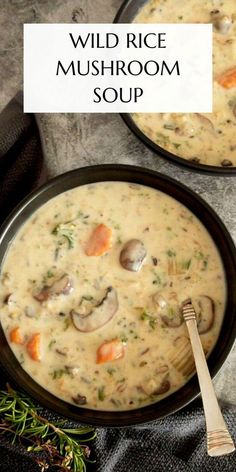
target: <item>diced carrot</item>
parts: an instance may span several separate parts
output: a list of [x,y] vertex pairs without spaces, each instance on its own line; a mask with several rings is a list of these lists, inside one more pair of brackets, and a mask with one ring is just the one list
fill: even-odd
[[11,330],[9,335],[11,343],[20,344],[18,345],[24,344],[24,340],[21,332],[19,327],[15,327],[15,328]]
[[217,78],[217,82],[223,87],[227,89],[229,89],[235,87],[236,87],[236,67],[233,68],[228,70],[221,75]]
[[96,363],[98,364],[116,360],[121,358],[124,357],[125,353],[125,348],[123,342],[118,339],[114,339],[114,340],[106,342],[105,342],[101,345],[100,346],[97,351],[97,358]]
[[100,256],[104,254],[111,248],[112,244],[112,230],[104,224],[101,224],[96,227],[91,235],[89,240],[85,251],[88,256]]
[[27,344],[26,348],[29,355],[32,359],[36,361],[40,361],[42,356],[41,357],[40,346],[40,333],[36,333],[32,335]]

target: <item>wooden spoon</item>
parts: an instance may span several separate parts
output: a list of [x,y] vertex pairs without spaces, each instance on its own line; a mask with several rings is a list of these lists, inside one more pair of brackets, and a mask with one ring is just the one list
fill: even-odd
[[205,416],[206,421],[207,439],[207,451],[210,456],[219,456],[231,453],[235,450],[235,447],[221,412],[215,393],[213,385],[208,368],[203,349],[197,327],[196,314],[190,299],[187,299],[182,306],[182,313],[187,326],[191,343],[201,392]]

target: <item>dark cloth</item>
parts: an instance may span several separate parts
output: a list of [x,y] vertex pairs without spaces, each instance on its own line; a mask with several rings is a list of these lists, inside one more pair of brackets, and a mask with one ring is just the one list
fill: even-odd
[[0,115],[0,225],[14,207],[30,192],[46,179],[46,175],[39,133],[34,116],[22,113],[22,94],[20,91],[4,109]]
[[[201,402],[197,401],[178,413],[167,418],[138,427],[120,428],[97,428],[97,436],[95,447],[97,462],[96,467],[87,466],[88,472],[95,469],[99,472],[221,472],[232,472],[236,471],[236,453],[219,458],[211,458],[206,455],[206,437],[204,416]],[[45,179],[45,173],[43,169],[43,155],[40,142],[40,138],[34,116],[22,113],[21,95],[17,95],[3,111],[0,117],[0,220],[2,221],[20,200]],[[4,436],[0,437],[0,472],[39,472],[39,467],[35,463],[31,454],[27,453],[23,447],[19,445],[12,446]],[[232,435],[236,442],[236,408],[224,405],[223,413]],[[40,414],[53,423],[62,419],[50,411],[40,408]],[[7,378],[0,370],[0,388],[4,388]],[[68,422],[67,427],[77,427],[76,423]],[[94,459],[94,444],[91,452]]]
[[[101,428],[98,432],[96,444],[97,468],[98,472],[221,472],[236,472],[236,453],[216,458],[208,457],[206,449],[206,436],[205,421],[201,401],[199,400],[172,416],[138,427],[132,427],[118,430]],[[232,436],[236,443],[236,408],[224,404],[221,409]]]

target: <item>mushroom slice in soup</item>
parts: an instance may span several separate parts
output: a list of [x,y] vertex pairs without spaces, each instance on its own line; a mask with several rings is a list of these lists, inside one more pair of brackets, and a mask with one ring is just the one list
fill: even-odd
[[178,300],[176,292],[170,291],[161,291],[154,294],[152,298],[155,305],[156,310],[162,321],[165,325],[171,328],[179,327],[183,323],[183,319]]
[[118,299],[116,290],[112,287],[108,287],[105,296],[95,306],[91,303],[87,304],[86,309],[86,313],[84,307],[82,308],[80,313],[80,308],[79,306],[78,311],[74,310],[70,312],[73,323],[76,329],[83,332],[89,332],[94,331],[103,326],[112,319],[118,309]]
[[215,30],[217,32],[224,35],[229,33],[232,29],[233,21],[232,17],[228,15],[222,13],[218,10],[212,10],[211,13],[212,22]]
[[200,296],[192,299],[192,301],[197,317],[197,322],[199,334],[203,334],[208,332],[212,327],[214,322],[215,316],[215,304],[212,298],[206,295],[202,295]]
[[68,274],[64,274],[62,277],[57,280],[50,286],[44,285],[43,287],[38,294],[34,295],[34,297],[37,301],[42,302],[60,295],[66,295],[70,294],[73,289],[73,284]]
[[144,393],[149,396],[156,395],[161,395],[167,392],[170,388],[170,382],[168,378],[169,373],[165,375],[158,375],[154,378],[150,379],[138,388],[140,390]]
[[131,239],[125,244],[120,254],[120,263],[123,268],[129,271],[135,272],[139,271],[143,263],[147,253],[145,248],[143,242],[137,239]]

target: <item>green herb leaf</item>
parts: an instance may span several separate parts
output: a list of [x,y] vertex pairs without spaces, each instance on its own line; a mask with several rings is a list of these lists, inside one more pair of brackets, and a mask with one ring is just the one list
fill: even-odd
[[116,369],[112,368],[108,368],[107,371],[110,376],[112,376],[115,371],[116,373]]
[[104,393],[105,388],[106,387],[102,386],[98,388],[98,398],[100,401],[104,401],[105,397],[105,391]]
[[58,236],[59,238],[63,238],[67,241],[68,247],[68,249],[70,249],[74,247],[74,234],[75,224],[74,224],[70,221],[65,223],[60,223],[57,225],[55,227],[52,231],[52,234]]
[[167,255],[170,257],[175,257],[176,256],[176,252],[170,249],[167,251]]
[[158,320],[154,317],[150,315],[145,311],[143,311],[140,317],[141,320],[148,320],[149,324],[149,326],[153,329],[155,329],[157,321]]

